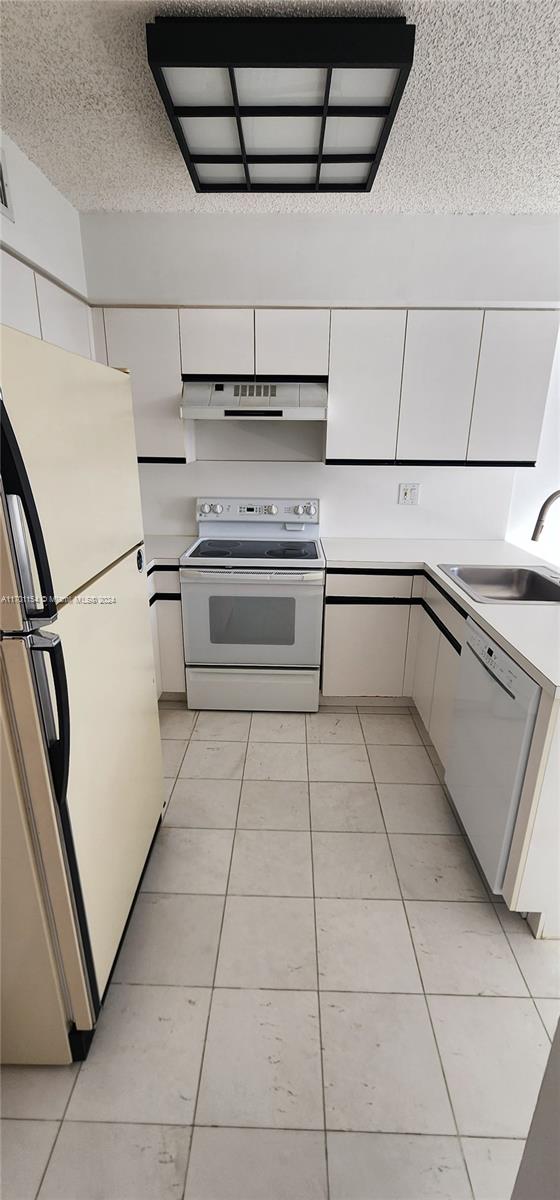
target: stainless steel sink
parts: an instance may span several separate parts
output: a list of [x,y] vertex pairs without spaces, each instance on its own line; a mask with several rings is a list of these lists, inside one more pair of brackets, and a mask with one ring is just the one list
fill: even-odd
[[539,604],[560,603],[560,571],[556,572],[549,568],[540,568],[438,564],[439,568],[476,601],[483,603],[497,603],[520,602]]

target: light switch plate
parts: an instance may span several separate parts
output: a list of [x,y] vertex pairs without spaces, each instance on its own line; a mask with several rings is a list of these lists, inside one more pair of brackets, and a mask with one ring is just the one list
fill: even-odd
[[419,501],[419,495],[420,485],[417,483],[400,483],[398,493],[398,503],[401,505],[418,505]]

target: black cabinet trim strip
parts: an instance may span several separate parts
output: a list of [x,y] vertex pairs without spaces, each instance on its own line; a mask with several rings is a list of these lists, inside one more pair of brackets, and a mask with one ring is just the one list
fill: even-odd
[[173,564],[160,564],[154,563],[147,569],[147,577],[156,572],[172,572],[179,573],[179,564],[175,565]]
[[149,605],[152,606],[157,601],[181,601],[181,593],[163,593],[155,592],[149,598]]
[[354,574],[377,576],[398,576],[405,577],[420,576],[424,575],[423,569],[403,568],[392,568],[388,569],[384,568],[340,567],[330,567],[326,569],[328,575],[356,575]]
[[461,616],[466,620],[469,614],[467,612],[451,594],[447,592],[445,588],[440,584],[438,580],[434,579],[430,574],[423,572],[424,576]]
[[460,656],[462,647],[456,638],[450,632],[424,599],[419,599],[415,598],[412,603],[419,603],[436,626]]
[[501,467],[509,468],[530,467],[535,467],[536,462],[532,460],[442,460],[415,459],[347,458],[332,458],[326,457],[325,465],[350,466],[406,466],[463,467],[486,467],[490,468]]
[[186,457],[160,456],[138,456],[137,461],[140,464],[186,464]]
[[300,383],[313,383],[327,385],[328,381],[328,375],[292,374],[267,374],[248,372],[244,374],[226,374],[222,373],[206,374],[182,373],[182,382],[203,383],[225,382],[230,383],[276,383],[281,384]]

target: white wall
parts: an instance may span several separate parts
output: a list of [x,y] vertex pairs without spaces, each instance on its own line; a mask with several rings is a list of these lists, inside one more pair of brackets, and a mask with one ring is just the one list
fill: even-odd
[[83,213],[81,219],[89,297],[93,302],[154,304],[384,306],[549,304],[560,300],[559,223],[555,216],[323,215],[228,215]]
[[79,214],[72,206],[7,135],[1,134],[1,141],[5,159],[15,221],[0,215],[0,241],[33,264],[82,295],[86,295],[86,280]]
[[[502,538],[505,533],[513,475],[510,469],[398,467],[338,467],[315,463],[197,462],[189,465],[145,464],[140,466],[144,527],[147,534],[182,534],[196,531],[194,498],[201,495],[262,496],[319,496],[321,503],[321,530],[326,536],[416,537]],[[397,506],[398,481],[421,483],[420,503],[417,507]]]
[[560,564],[560,499],[550,510],[546,520],[545,528],[537,545],[529,541],[541,504],[550,493],[560,488],[560,341],[557,348],[543,425],[536,467],[530,470],[517,470],[515,474],[506,538],[521,546],[531,549]]

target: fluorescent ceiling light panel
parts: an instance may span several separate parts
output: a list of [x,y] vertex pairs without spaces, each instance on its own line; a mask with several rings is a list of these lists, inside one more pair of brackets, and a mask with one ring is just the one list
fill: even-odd
[[291,17],[217,18],[158,17],[146,27],[149,64],[196,191],[369,191],[388,141],[413,60],[415,28],[402,17],[295,18]]

